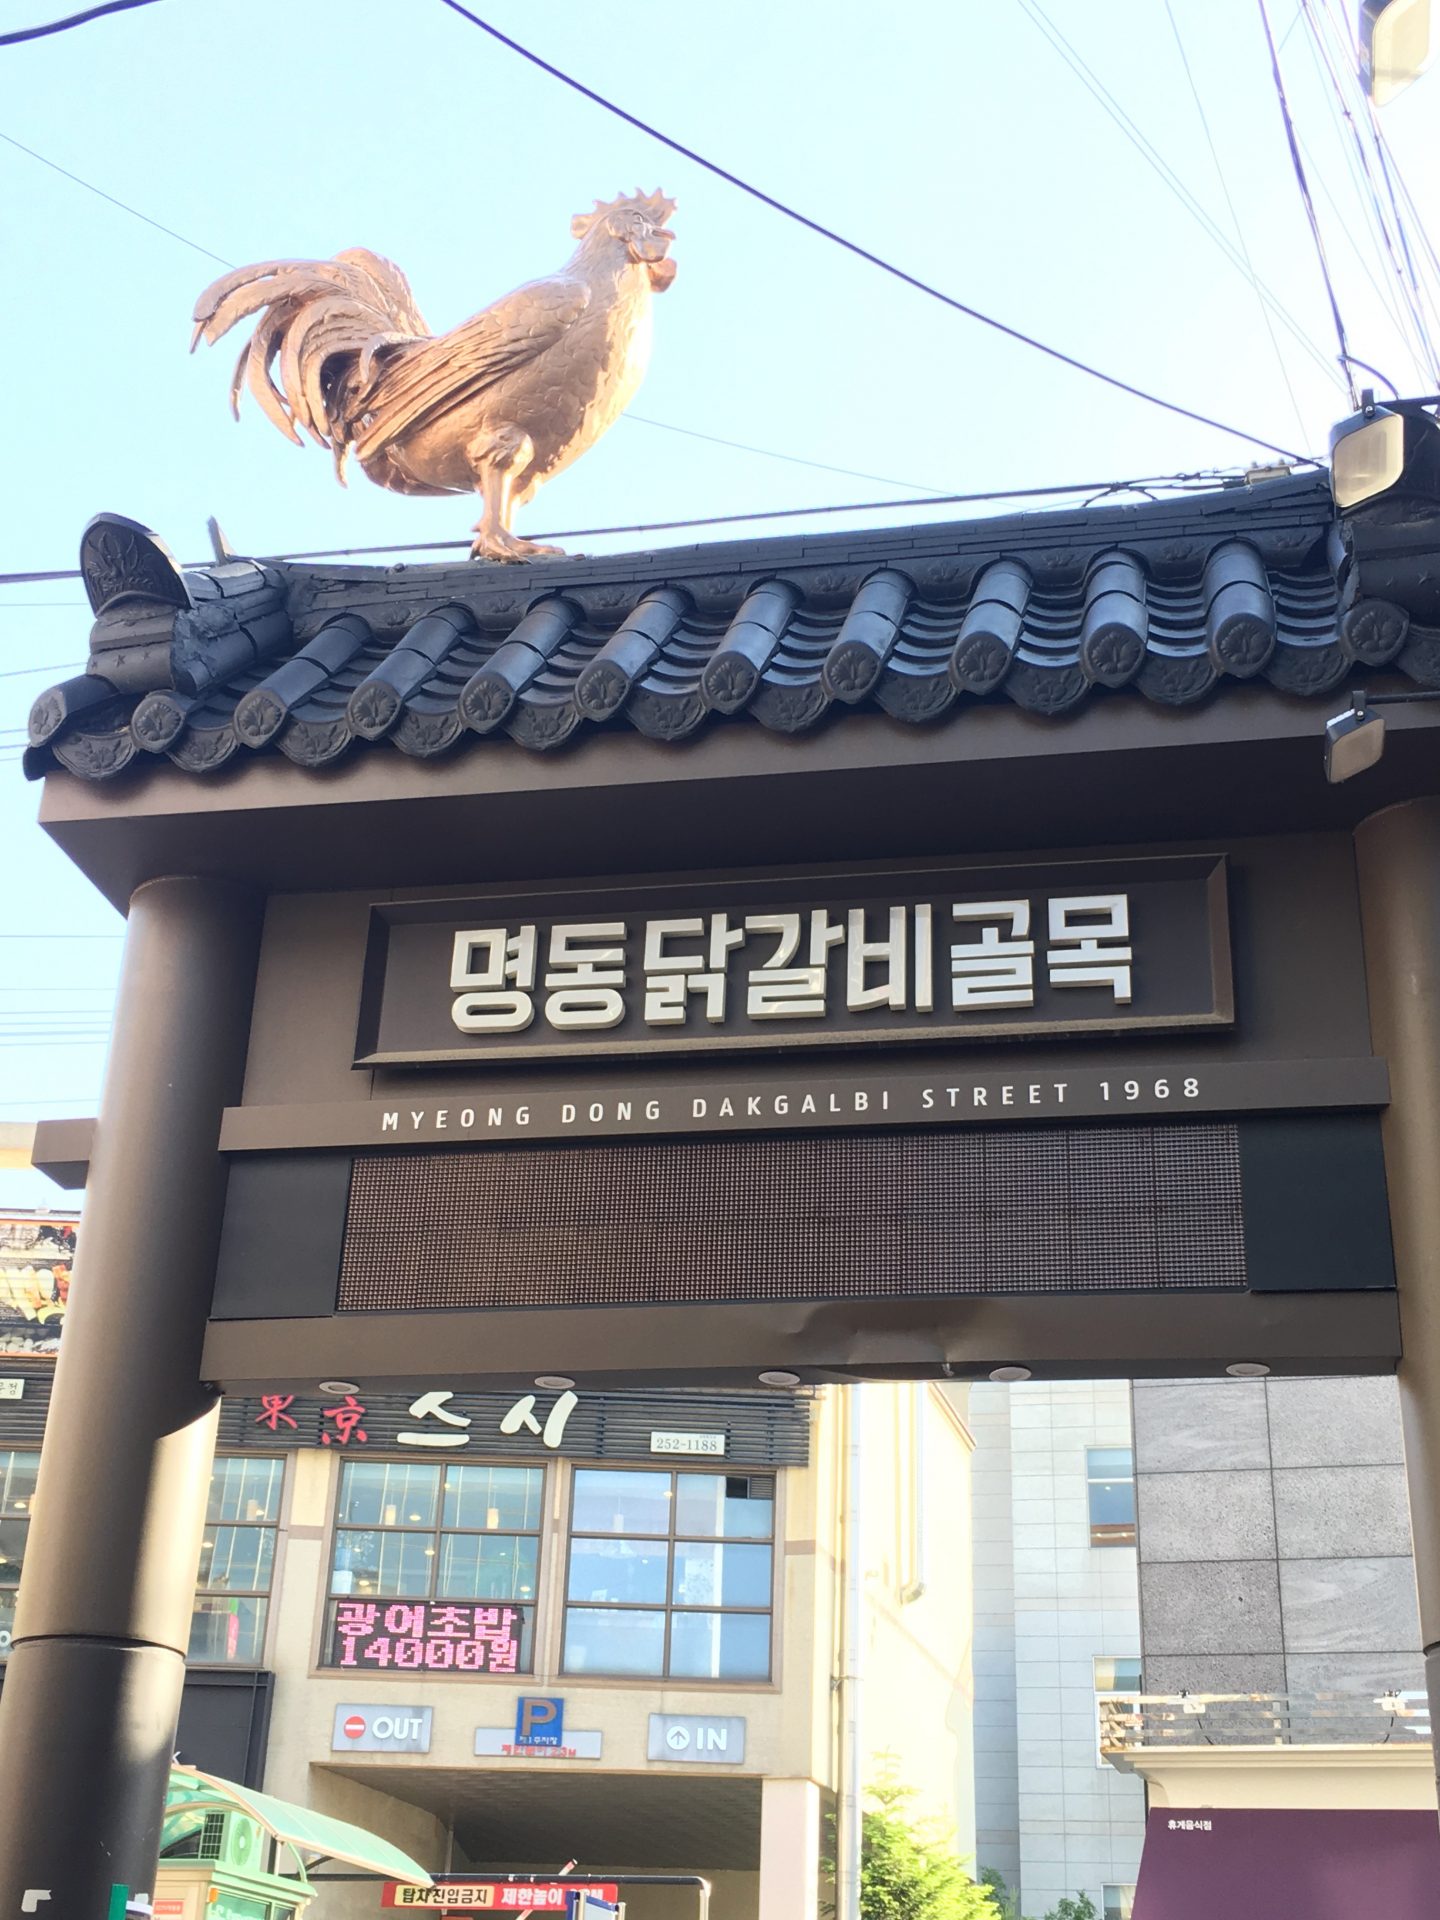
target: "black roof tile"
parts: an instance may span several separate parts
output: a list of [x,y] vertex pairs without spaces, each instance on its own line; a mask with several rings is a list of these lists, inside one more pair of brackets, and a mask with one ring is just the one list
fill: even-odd
[[1440,514],[1432,502],[1399,501],[1337,521],[1325,475],[1227,487],[1171,500],[852,534],[809,535],[504,567],[472,564],[331,567],[240,558],[183,570],[153,534],[120,516],[99,516],[82,538],[82,571],[96,617],[87,670],[40,695],[32,712],[26,772],[36,778],[55,765],[96,780],[163,760],[196,774],[275,750],[308,768],[378,747],[424,759],[462,747],[552,749],[598,726],[628,725],[652,739],[672,742],[739,719],[794,734],[868,707],[910,724],[959,719],[976,700],[1008,699],[1036,716],[1063,716],[1094,698],[1142,698],[1178,708],[1252,680],[1294,695],[1327,695],[1354,669],[1391,668],[1426,686],[1440,686]]

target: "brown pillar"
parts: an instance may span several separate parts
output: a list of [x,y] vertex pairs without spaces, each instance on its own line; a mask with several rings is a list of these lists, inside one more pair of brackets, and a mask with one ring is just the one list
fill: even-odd
[[1440,1724],[1440,799],[1422,799],[1389,809],[1363,822],[1355,835],[1373,1045],[1388,1058],[1392,1102],[1382,1122],[1399,1296],[1403,1356],[1398,1372],[1421,1629],[1433,1726]]
[[153,1890],[161,1812],[178,1711],[219,1400],[200,1380],[201,1345],[210,1297],[225,1182],[217,1145],[221,1108],[238,1097],[252,997],[262,902],[221,882],[171,877],[142,885],[133,900],[97,1135],[0,1709],[0,1753],[9,1791],[0,1796],[0,1916],[33,1912],[49,1920],[106,1920],[117,1885],[146,1896]]

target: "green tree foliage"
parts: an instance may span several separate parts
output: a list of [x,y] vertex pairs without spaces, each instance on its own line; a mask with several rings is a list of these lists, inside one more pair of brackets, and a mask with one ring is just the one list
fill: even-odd
[[1022,1920],[1016,1896],[1010,1891],[998,1870],[989,1867],[981,1872],[981,1883],[993,1893],[995,1920]]
[[1075,1896],[1062,1897],[1055,1908],[1045,1916],[1045,1920],[1100,1920],[1097,1908],[1088,1894],[1082,1892]]
[[995,1903],[991,1888],[972,1881],[947,1838],[933,1823],[911,1821],[906,1810],[914,1791],[887,1773],[869,1792],[863,1823],[861,1879],[861,1911],[863,1920],[1004,1920]]

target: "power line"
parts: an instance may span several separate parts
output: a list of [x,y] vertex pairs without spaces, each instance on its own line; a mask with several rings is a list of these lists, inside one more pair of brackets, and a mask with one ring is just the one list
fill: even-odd
[[1270,58],[1272,74],[1295,175],[1313,238],[1337,336],[1340,358],[1350,390],[1352,405],[1358,407],[1359,401],[1350,361],[1347,337],[1332,279],[1321,233],[1301,154],[1285,88],[1265,0],[1257,0]]
[[[889,477],[842,468],[769,449],[725,439],[672,423],[668,423],[627,412],[621,417],[643,425],[775,460],[921,492],[935,490],[919,483],[903,482]],[[235,264],[117,198],[1,131],[0,138],[73,182],[170,237],[226,267],[233,268]],[[57,575],[35,575],[36,580],[71,576]]]
[[1334,104],[1340,115],[1342,149],[1347,131],[1359,167],[1358,194],[1393,272],[1418,349],[1417,362],[1428,381],[1439,365],[1419,297],[1419,290],[1392,192],[1390,198],[1404,260],[1399,257],[1363,135],[1350,106],[1341,73],[1349,65],[1350,49],[1341,39],[1342,57],[1339,68],[1325,38],[1324,27],[1332,24],[1329,15],[1311,8],[1311,0],[1300,0],[1310,36],[1325,70]]
[[[927,496],[919,499],[864,501],[624,525],[550,530],[533,536],[539,541],[682,530],[762,520],[817,517],[856,512],[876,512],[1054,497],[1071,494],[1114,495],[1144,487],[1162,487],[1176,492],[1213,491],[1216,481],[1242,484],[1243,476],[1215,469],[1183,474],[968,493]],[[297,561],[382,554],[468,550],[471,543],[460,539],[428,542],[404,542],[255,556],[274,561]],[[35,574],[0,574],[0,586],[35,579]],[[80,578],[78,571],[45,575],[49,578]],[[1320,462],[1301,456],[1297,464],[1317,467]]]
[[232,263],[184,235],[143,213],[131,205],[72,172],[1,130],[0,139],[40,163],[158,231],[225,267],[233,267]]
[[1330,379],[1338,381],[1333,362],[1318,348],[1297,320],[1259,276],[1247,254],[1234,246],[1181,178],[1099,78],[1037,0],[1020,0],[1022,9],[1122,133],[1127,138],[1222,253],[1251,284],[1264,308],[1272,308],[1293,336]]
[[1305,423],[1284,358],[1280,350],[1274,324],[1253,265],[1241,222],[1228,183],[1211,127],[1183,40],[1171,0],[1165,0],[1165,8],[1187,80],[1200,119],[1212,160],[1261,311],[1263,321],[1302,435],[1305,431]]
[[620,416],[620,422],[628,421],[707,442],[711,444],[843,476],[857,478],[919,492],[930,493],[937,491],[934,487],[920,483],[905,482],[863,471],[855,470],[790,455],[663,422],[627,411]]
[[154,3],[154,0],[102,0],[101,4],[94,5],[82,12],[48,23],[0,34],[0,47],[18,44],[60,33],[88,23],[100,17]]
[[1066,353],[950,295],[782,201],[624,109],[519,43],[455,0],[442,0],[442,4],[513,52],[601,108],[769,208],[945,306],[1065,366],[1166,411],[1246,441],[1293,461],[1305,458],[1266,439],[1170,401]]

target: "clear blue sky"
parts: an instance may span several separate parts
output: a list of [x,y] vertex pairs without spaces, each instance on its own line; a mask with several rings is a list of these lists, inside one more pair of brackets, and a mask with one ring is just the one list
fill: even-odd
[[[369,245],[401,263],[437,332],[567,257],[569,215],[636,183],[677,196],[677,283],[656,308],[656,349],[636,415],[886,480],[885,485],[718,447],[629,419],[525,511],[522,531],[1175,472],[1245,463],[1246,444],[1105,391],[881,276],[588,105],[431,0],[168,0],[0,54],[0,130],[234,264]],[[692,146],[963,299],[1156,392],[1309,453],[1348,406],[1334,370],[1334,339],[1278,116],[1255,0],[904,0],[883,9],[855,0],[631,0],[621,9],[582,0],[488,0],[495,24]],[[220,266],[0,142],[6,389],[1,571],[70,566],[87,517],[111,508],[153,525],[186,560],[203,556],[210,513],[242,552],[459,537],[474,518],[467,501],[401,501],[358,480],[342,492],[322,451],[293,449],[249,406],[237,427],[225,401],[237,341],[186,359],[189,310]],[[37,801],[9,748],[35,692],[84,661],[89,620],[77,583],[0,588],[0,807],[8,886],[0,944],[0,1119],[95,1110],[104,1044],[54,1044],[31,1017],[52,1009],[100,1031],[113,991],[121,924],[33,825]],[[1336,113],[1295,0],[1272,0],[1275,27],[1354,350],[1413,392],[1422,382],[1381,296],[1389,271],[1368,231]],[[1273,344],[1254,291],[1066,65],[1033,17],[1040,4],[1232,244],[1229,191],[1251,259],[1314,352],[1277,319]],[[1430,74],[1385,112],[1385,127],[1433,234],[1440,238],[1440,80]],[[65,13],[73,0],[0,0],[5,28]],[[0,1175],[0,1204],[47,1204],[54,1192],[32,1175]],[[1177,45],[1177,28],[1210,126],[1208,140]]]

